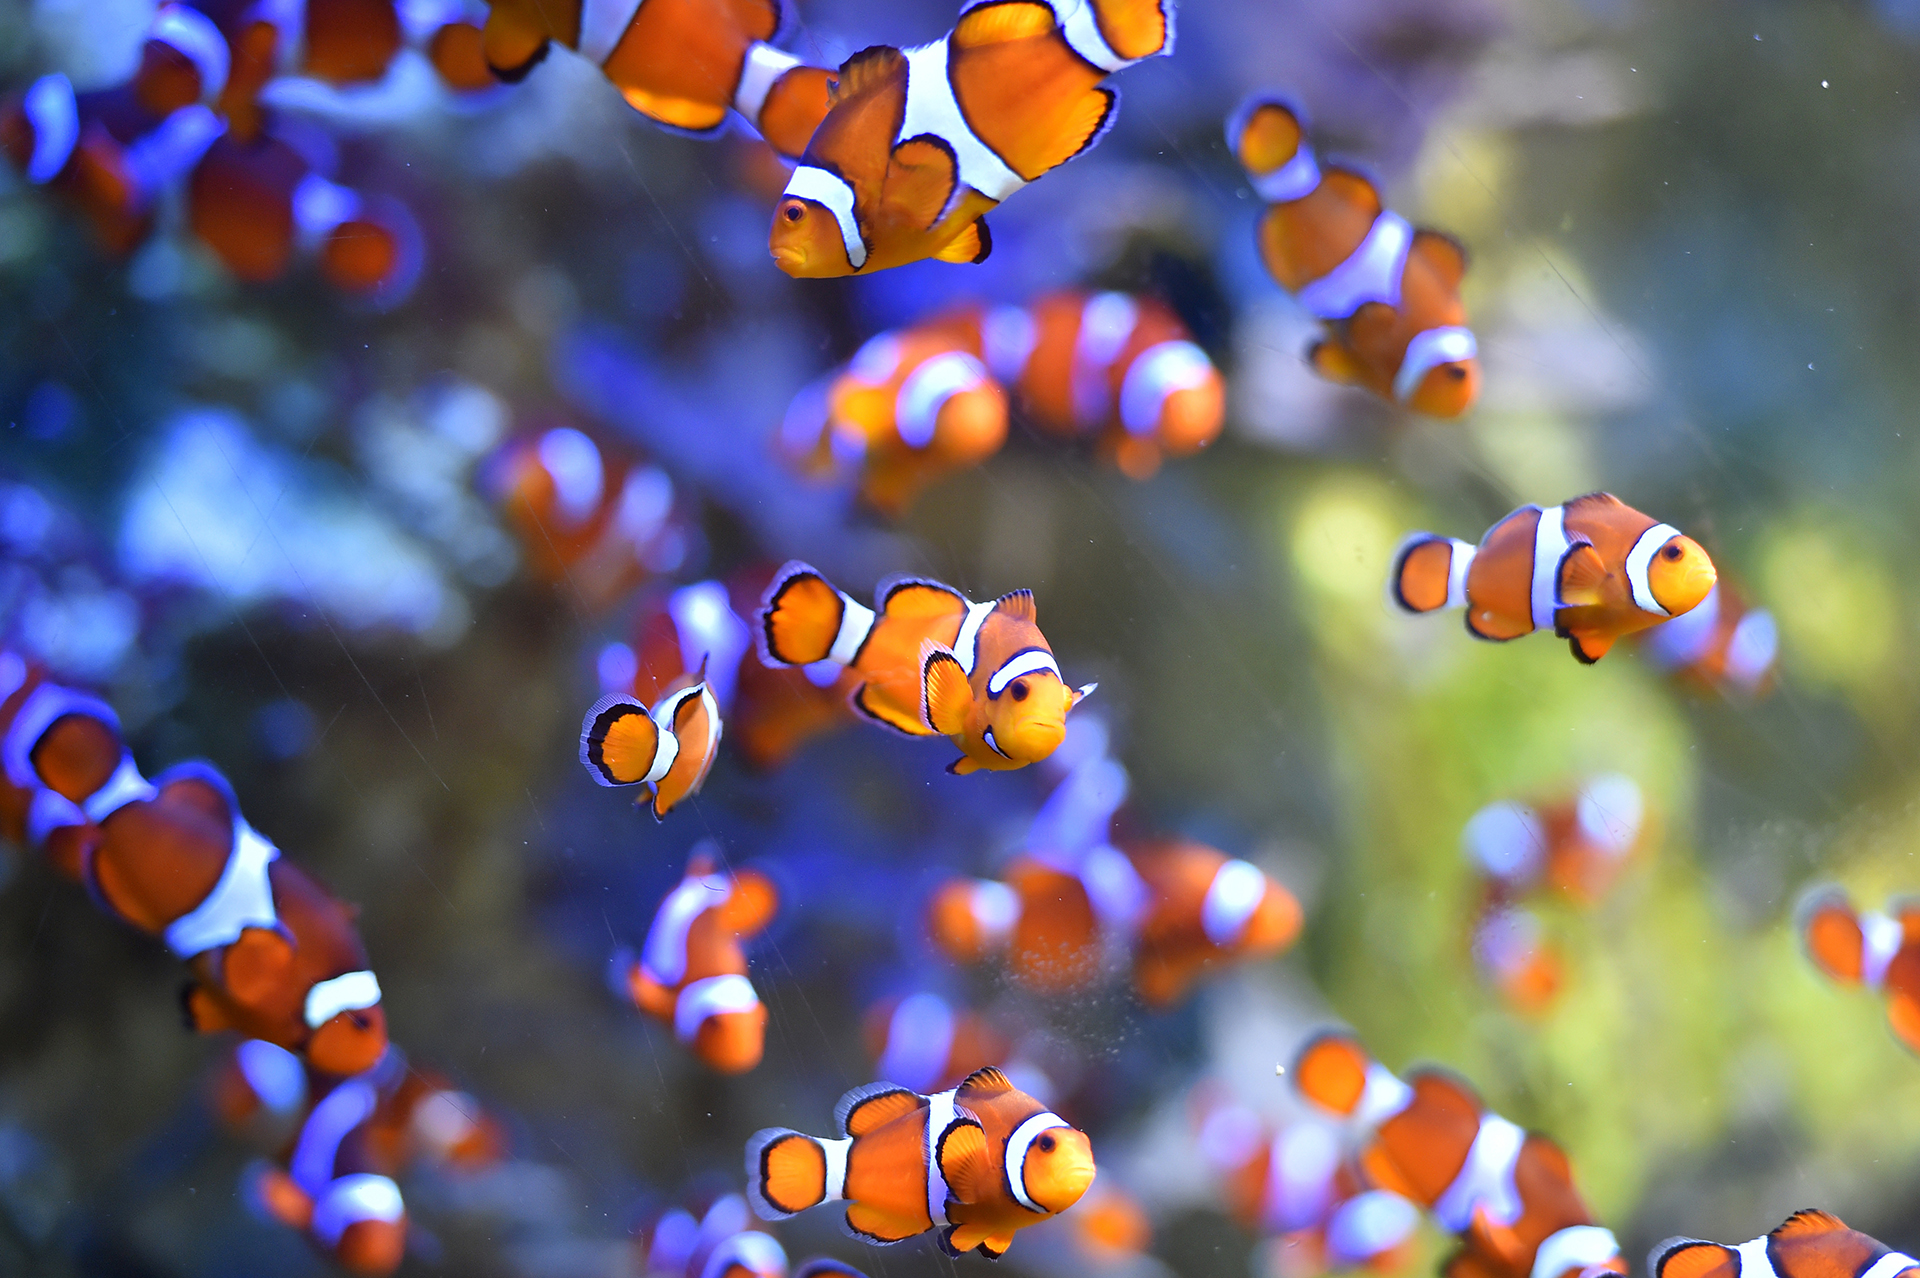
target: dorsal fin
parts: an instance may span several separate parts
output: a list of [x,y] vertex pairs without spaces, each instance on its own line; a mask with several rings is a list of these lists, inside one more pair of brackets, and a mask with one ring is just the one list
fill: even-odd
[[1596,491],[1579,496],[1564,503],[1564,508],[1570,512],[1576,507],[1620,507],[1626,504],[1610,493],[1602,491]]
[[1739,1272],[1737,1252],[1720,1244],[1689,1238],[1669,1239],[1655,1247],[1649,1258],[1650,1278],[1734,1278]]
[[993,1166],[982,1127],[977,1121],[961,1119],[954,1121],[939,1138],[937,1155],[952,1198],[959,1203],[976,1204],[985,1200],[998,1186],[997,1169]]
[[1016,1089],[999,1067],[989,1066],[974,1071],[960,1085],[958,1090],[986,1094],[1000,1094],[1012,1092]]
[[1421,228],[1414,233],[1410,252],[1424,258],[1453,292],[1457,292],[1467,270],[1468,258],[1464,246],[1450,235],[1428,228]]
[[951,38],[955,48],[971,48],[1046,35],[1056,26],[1053,11],[1046,5],[1027,0],[1003,0],[975,8],[966,13],[955,28]]
[[900,50],[892,46],[874,45],[854,53],[840,67],[829,98],[830,106],[864,91],[903,77],[905,73],[905,58]]
[[1003,594],[996,601],[996,610],[1015,620],[1037,625],[1037,609],[1031,589],[1023,588]]
[[921,1107],[925,1100],[919,1094],[898,1085],[881,1082],[853,1089],[844,1095],[836,1106],[836,1119],[844,1136],[858,1137]]
[[1790,1216],[1782,1224],[1770,1232],[1769,1237],[1781,1240],[1849,1229],[1845,1223],[1831,1213],[1818,1209],[1801,1209]]

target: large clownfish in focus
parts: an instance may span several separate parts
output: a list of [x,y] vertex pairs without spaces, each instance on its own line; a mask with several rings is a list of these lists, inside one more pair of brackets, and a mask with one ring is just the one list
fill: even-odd
[[1475,545],[1422,532],[1407,538],[1395,556],[1389,581],[1392,600],[1406,612],[1425,613],[1453,607],[1466,608],[1466,626],[1475,637],[1504,642],[1544,629],[1569,640],[1573,655],[1585,665],[1599,661],[1620,637],[1650,628],[1696,607],[1714,587],[1717,572],[1707,554],[1693,539],[1600,491],[1554,507],[1523,506],[1502,519]]
[[1796,1212],[1770,1233],[1735,1247],[1684,1237],[1670,1238],[1651,1249],[1647,1270],[1651,1278],[1823,1278],[1844,1275],[1850,1278],[1894,1278],[1920,1269],[1920,1260],[1890,1249],[1871,1236],[1852,1229],[1827,1211],[1807,1209]]
[[1227,144],[1246,170],[1257,194],[1270,205],[1257,230],[1260,253],[1273,278],[1328,327],[1328,335],[1309,350],[1309,363],[1329,380],[1357,386],[1422,413],[1444,418],[1459,417],[1476,399],[1480,379],[1476,342],[1458,295],[1467,264],[1463,247],[1437,230],[1413,228],[1403,217],[1386,209],[1371,179],[1350,169],[1319,165],[1305,134],[1304,114],[1285,100],[1258,95],[1244,103],[1227,122]]
[[1891,902],[1886,912],[1857,912],[1844,890],[1829,884],[1811,889],[1802,899],[1795,918],[1808,958],[1837,984],[1862,986],[1883,993],[1887,1001],[1887,1018],[1893,1034],[1910,1050],[1920,1054],[1920,903],[1908,898]]
[[882,582],[876,592],[876,609],[867,608],[835,588],[811,566],[792,560],[776,574],[764,597],[756,637],[763,660],[776,666],[808,666],[825,660],[854,670],[865,679],[852,695],[853,708],[875,721],[910,736],[947,735],[963,752],[947,770],[959,776],[982,770],[1012,770],[1049,757],[1065,737],[1066,714],[1096,687],[1068,688],[1038,623],[1032,592],[1017,590],[987,604],[973,603],[951,586],[921,578],[897,577]]
[[992,246],[983,215],[1027,184],[1090,148],[1112,123],[1119,95],[1100,84],[1109,74],[1172,49],[1174,34],[1171,0],[972,0],[948,37],[908,50],[876,45],[853,55],[838,71],[828,111],[808,142],[774,217],[769,248],[781,269],[795,278],[826,278],[869,273],[930,258],[950,262],[983,262]]

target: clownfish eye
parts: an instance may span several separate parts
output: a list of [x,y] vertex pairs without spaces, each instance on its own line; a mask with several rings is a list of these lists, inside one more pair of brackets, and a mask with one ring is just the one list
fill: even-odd
[[804,213],[804,207],[797,202],[790,202],[783,211],[783,215],[789,223],[796,223],[803,219]]
[[1456,381],[1464,380],[1467,376],[1466,369],[1462,366],[1456,364],[1448,367],[1447,372],[1449,377]]
[[1661,552],[1663,558],[1669,561],[1677,561],[1681,559],[1683,554],[1683,548],[1676,542],[1671,542]]
[[1056,1143],[1054,1138],[1049,1134],[1042,1134],[1035,1142],[1036,1147],[1043,1153],[1049,1153],[1053,1151]]
[[1024,701],[1028,695],[1028,689],[1023,679],[1013,683],[1010,687],[1010,692],[1014,701]]

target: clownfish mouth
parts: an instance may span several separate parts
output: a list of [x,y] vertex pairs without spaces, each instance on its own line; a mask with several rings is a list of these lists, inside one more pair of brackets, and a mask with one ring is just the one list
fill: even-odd
[[806,267],[806,252],[797,246],[788,245],[772,248],[771,254],[779,268],[790,275],[799,275]]

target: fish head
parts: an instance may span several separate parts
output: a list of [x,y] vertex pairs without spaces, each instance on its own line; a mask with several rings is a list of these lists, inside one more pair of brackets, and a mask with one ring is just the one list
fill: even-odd
[[1417,412],[1440,418],[1455,418],[1465,412],[1477,399],[1481,376],[1476,357],[1439,364],[1427,371],[1407,400],[1407,406]]
[[749,1010],[719,1012],[709,1016],[700,1024],[692,1044],[694,1054],[712,1069],[723,1074],[744,1073],[759,1064],[763,1054],[767,1014],[764,1006],[757,1004]]
[[850,259],[841,224],[835,213],[817,200],[789,194],[781,201],[774,214],[769,244],[771,254],[782,271],[794,278],[834,278],[853,274],[856,268]]
[[1095,1179],[1096,1169],[1088,1137],[1076,1128],[1060,1127],[1043,1131],[1028,1145],[1021,1172],[1026,1192],[1031,1201],[1050,1214],[1058,1214],[1077,1203]]
[[369,1007],[341,1011],[315,1029],[308,1043],[305,1055],[315,1069],[325,1073],[345,1076],[364,1072],[378,1062],[385,1053],[388,1045],[388,1032],[382,1005],[376,1004]]
[[986,731],[990,736],[989,744],[997,753],[1020,766],[1048,758],[1065,738],[1065,716],[1075,703],[1078,695],[1050,670],[1035,670],[1011,680],[998,694],[989,697],[986,704]]
[[1302,910],[1296,898],[1278,883],[1269,881],[1261,898],[1243,928],[1241,942],[1243,949],[1252,954],[1278,953],[1291,945],[1298,936],[1303,920]]
[[1702,547],[1685,535],[1677,535],[1664,543],[1654,554],[1648,568],[1648,586],[1656,602],[1672,617],[1689,611],[1703,601],[1716,583],[1717,575],[1713,563]]
[[335,1260],[349,1273],[359,1275],[388,1275],[400,1266],[406,1247],[406,1221],[403,1215],[399,1220],[391,1221],[375,1218],[352,1221],[344,1228],[334,1249]]

